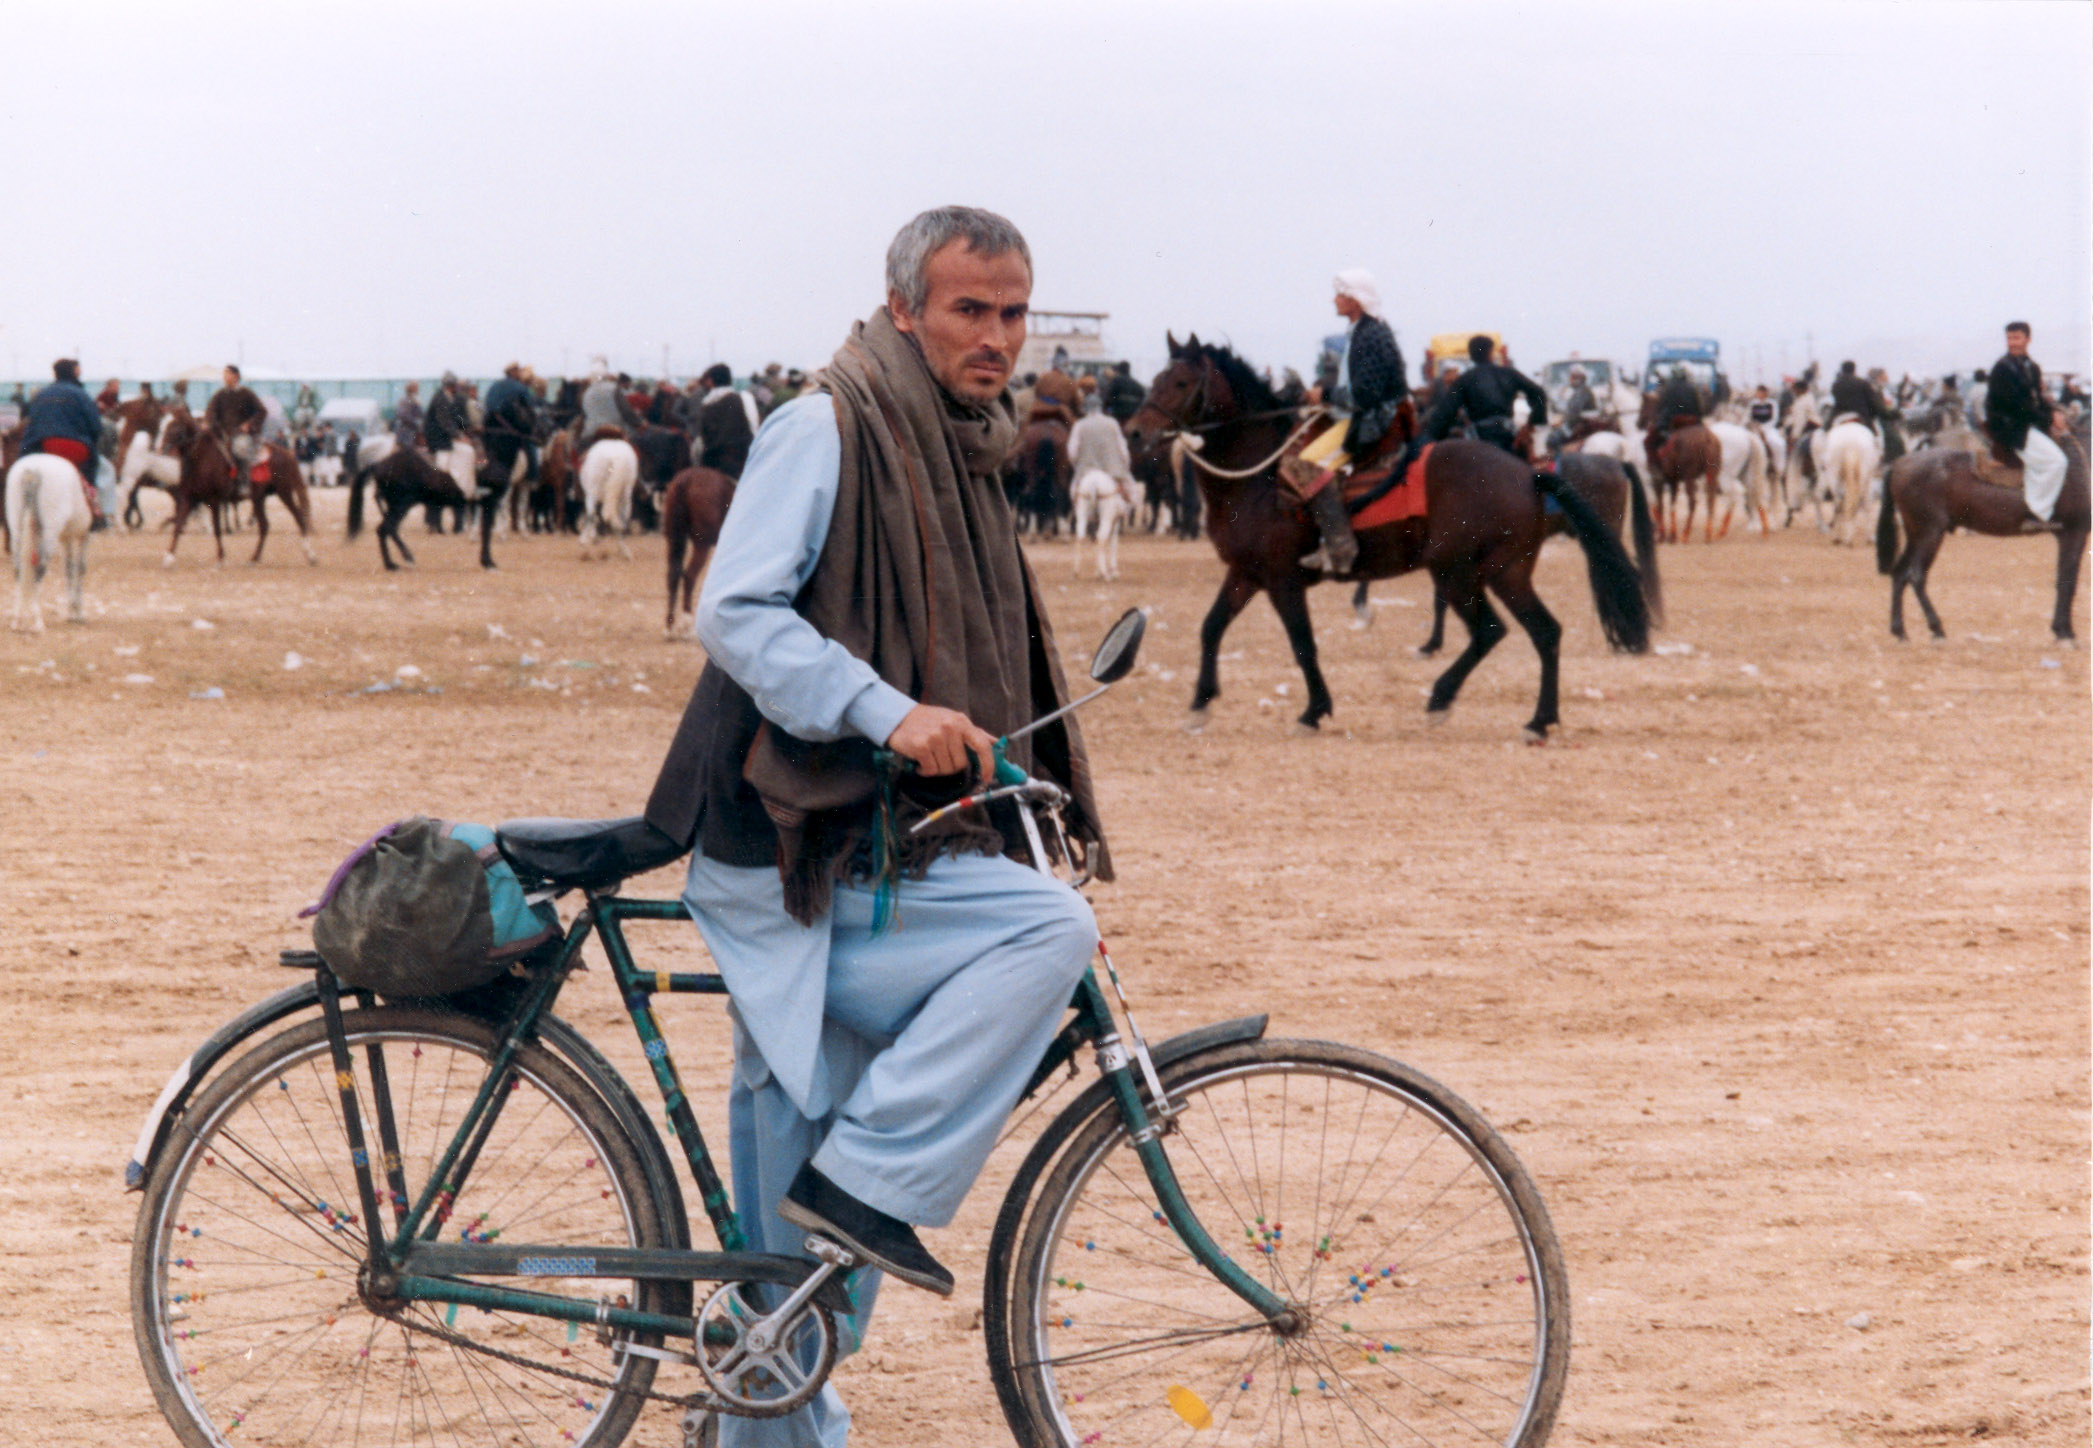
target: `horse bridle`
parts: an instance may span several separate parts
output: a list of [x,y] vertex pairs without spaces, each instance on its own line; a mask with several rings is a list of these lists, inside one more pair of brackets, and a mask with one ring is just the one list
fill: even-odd
[[[1192,423],[1155,404],[1152,397],[1144,399],[1144,407],[1152,408],[1163,417],[1168,426],[1167,433],[1201,434],[1236,425],[1273,418],[1299,416],[1299,408],[1284,407],[1236,416],[1210,422]],[[1198,386],[1182,410],[1191,417],[1201,416],[1205,410],[1209,388],[1219,370],[1210,359],[1202,358],[1203,368]]]

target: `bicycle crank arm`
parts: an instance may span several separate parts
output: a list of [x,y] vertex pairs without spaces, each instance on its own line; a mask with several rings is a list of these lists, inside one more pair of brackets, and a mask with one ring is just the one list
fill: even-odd
[[813,1281],[812,1296],[833,1310],[849,1313],[853,1305],[832,1264],[812,1264],[800,1258],[754,1253],[719,1253],[668,1249],[415,1242],[397,1265],[401,1275],[428,1278],[556,1277],[574,1279],[613,1278],[761,1283],[795,1290]]

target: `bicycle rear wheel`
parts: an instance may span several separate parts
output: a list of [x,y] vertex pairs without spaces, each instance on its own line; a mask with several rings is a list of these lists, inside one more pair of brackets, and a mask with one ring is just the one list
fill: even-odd
[[[134,1241],[131,1277],[134,1327],[150,1385],[179,1438],[194,1448],[257,1442],[344,1445],[434,1440],[449,1444],[616,1444],[632,1425],[657,1364],[616,1350],[621,1340],[656,1343],[526,1315],[437,1303],[373,1301],[358,1285],[367,1240],[324,1022],[308,1021],[266,1041],[220,1075],[179,1120],[148,1182]],[[631,1139],[599,1095],[541,1045],[520,1048],[496,1124],[455,1196],[442,1238],[550,1245],[664,1246],[662,1212]],[[360,1119],[374,1161],[379,1155],[379,1096],[372,1083],[372,1055],[382,1057],[409,1199],[420,1192],[488,1072],[498,1039],[489,1026],[454,1013],[403,1006],[347,1013]],[[530,1288],[569,1297],[621,1299],[646,1311],[676,1311],[669,1283],[533,1277]]]
[[1473,1109],[1425,1076],[1369,1052],[1327,1043],[1271,1040],[1227,1046],[1181,1061],[1162,1073],[1170,1101],[1182,1105],[1163,1144],[1194,1213],[1229,1254],[1295,1308],[1296,1323],[1283,1331],[1267,1324],[1190,1256],[1166,1221],[1116,1110],[1091,1118],[1059,1156],[1027,1218],[1015,1269],[1009,1359],[1023,1407],[1010,1424],[1019,1441],[1072,1447],[1170,1441],[1354,1445],[1491,1443],[1536,1448],[1552,1428],[1567,1368],[1570,1308],[1558,1244],[1534,1185],[1504,1142]]

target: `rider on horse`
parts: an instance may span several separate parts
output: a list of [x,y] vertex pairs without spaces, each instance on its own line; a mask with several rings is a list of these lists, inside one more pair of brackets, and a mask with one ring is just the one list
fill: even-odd
[[1448,387],[1426,418],[1422,433],[1423,442],[1437,441],[1447,436],[1460,412],[1466,412],[1477,438],[1523,458],[1516,445],[1513,406],[1517,396],[1524,394],[1530,407],[1529,425],[1544,428],[1547,418],[1547,399],[1542,387],[1513,367],[1493,361],[1494,343],[1488,335],[1475,335],[1467,343],[1472,366]]
[[1336,383],[1324,396],[1339,420],[1316,438],[1298,455],[1302,468],[1280,474],[1309,505],[1322,535],[1322,546],[1301,560],[1302,567],[1341,576],[1351,570],[1359,551],[1340,489],[1330,485],[1353,459],[1364,457],[1384,440],[1409,392],[1401,351],[1384,316],[1377,285],[1371,273],[1357,268],[1339,272],[1334,279],[1335,310],[1349,321],[1346,344],[1337,368]]
[[2024,469],[2024,491],[2029,512],[2045,524],[2049,522],[2067,471],[2067,457],[2046,432],[2052,422],[2052,407],[2043,385],[2040,366],[2027,354],[2032,330],[2026,322],[2011,322],[2006,329],[2007,352],[1990,369],[1985,403],[1986,428],[1995,444],[2016,454]]
[[1645,441],[1647,454],[1654,458],[1675,428],[1700,424],[1704,415],[1705,406],[1700,390],[1683,367],[1675,366],[1656,396]]
[[24,415],[25,429],[19,452],[24,456],[39,453],[66,458],[80,473],[92,518],[98,526],[103,518],[93,484],[96,450],[101,430],[101,412],[79,381],[79,363],[72,359],[60,359],[53,363],[54,381],[39,390],[28,403]]
[[258,434],[267,417],[266,408],[253,391],[244,386],[240,367],[228,363],[223,370],[221,388],[211,396],[205,408],[204,421],[207,430],[224,452],[234,479],[236,497],[245,497],[247,490],[247,469],[257,460]]

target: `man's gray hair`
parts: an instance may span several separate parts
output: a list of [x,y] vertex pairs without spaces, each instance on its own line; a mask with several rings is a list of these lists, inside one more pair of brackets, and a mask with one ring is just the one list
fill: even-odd
[[928,210],[914,217],[897,233],[887,252],[886,279],[889,293],[899,293],[910,316],[919,315],[928,300],[927,264],[930,257],[954,240],[963,240],[969,250],[990,259],[1015,251],[1031,271],[1032,261],[1027,243],[1012,222],[995,213],[971,207],[951,206]]

